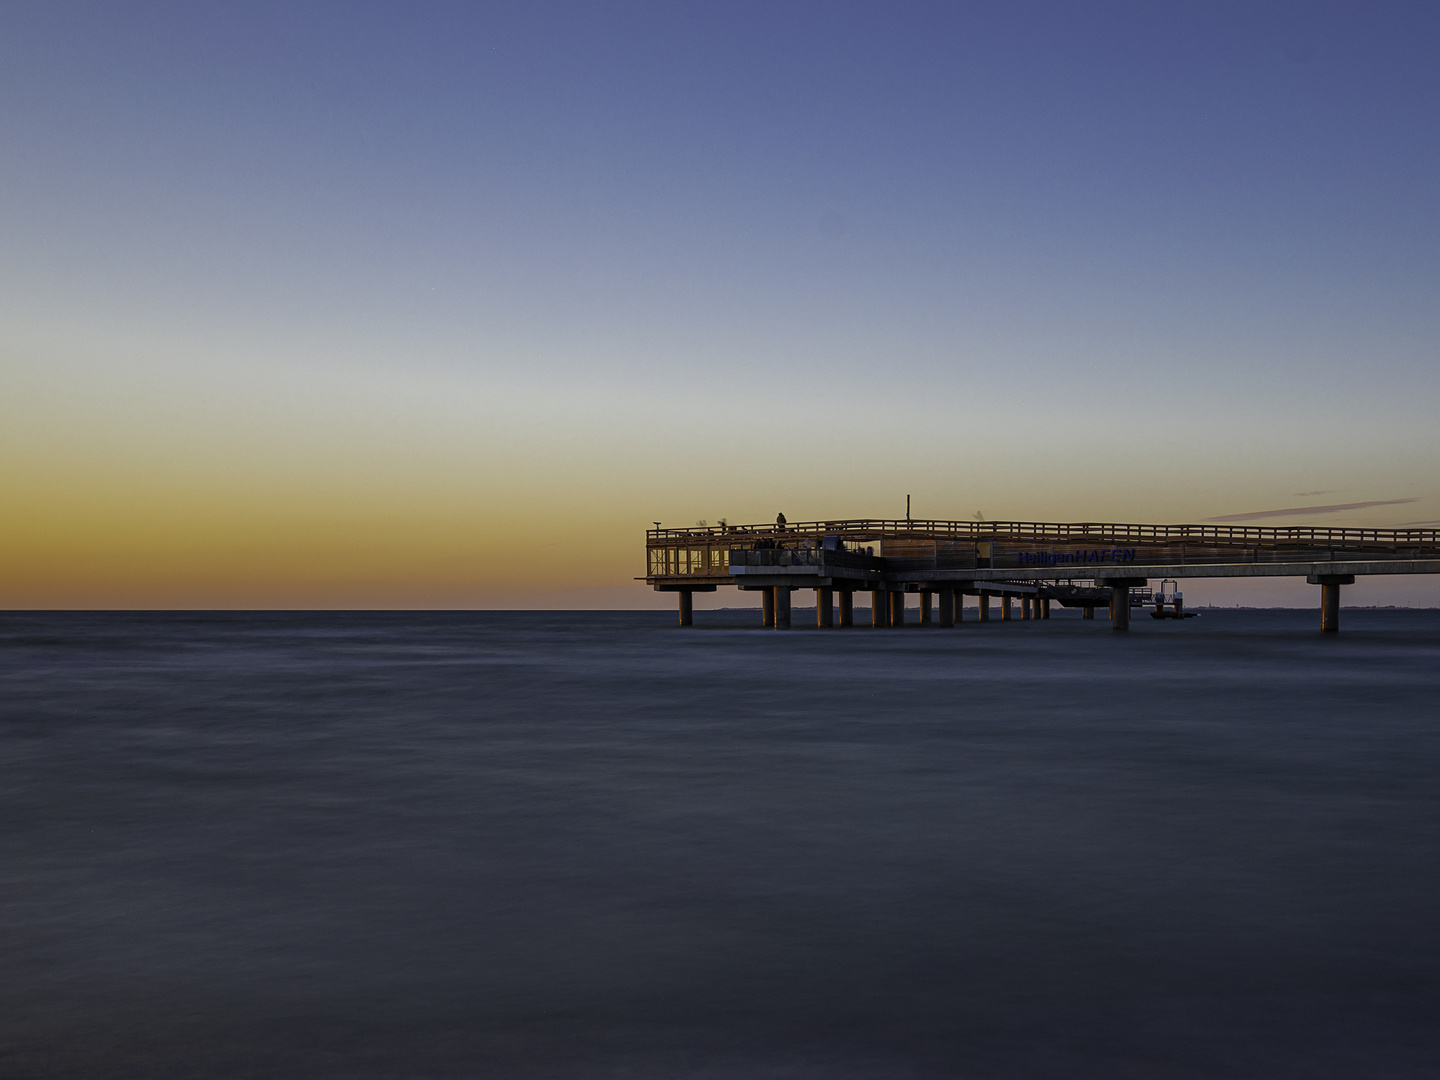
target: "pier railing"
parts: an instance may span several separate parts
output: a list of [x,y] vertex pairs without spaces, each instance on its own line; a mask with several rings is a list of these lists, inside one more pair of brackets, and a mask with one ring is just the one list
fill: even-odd
[[758,539],[801,542],[833,535],[846,540],[882,540],[886,538],[921,538],[986,541],[1022,540],[1034,542],[1094,540],[1107,542],[1182,543],[1246,546],[1294,545],[1381,546],[1395,548],[1440,548],[1440,528],[1387,529],[1303,526],[1264,527],[1215,524],[1152,525],[1148,524],[995,522],[906,519],[848,519],[842,520],[752,525],[699,526],[684,528],[653,528],[647,531],[647,546],[667,546],[679,544],[734,545]]

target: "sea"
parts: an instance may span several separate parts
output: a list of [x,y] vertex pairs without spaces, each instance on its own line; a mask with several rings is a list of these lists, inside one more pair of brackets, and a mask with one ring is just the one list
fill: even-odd
[[1344,611],[1340,635],[1321,636],[1317,611],[1210,611],[1182,623],[1137,617],[1128,635],[1062,610],[1052,620],[845,630],[762,631],[758,611],[711,610],[682,630],[672,612],[0,613],[0,1077],[27,1078],[894,1078],[1440,1077],[1440,611]]

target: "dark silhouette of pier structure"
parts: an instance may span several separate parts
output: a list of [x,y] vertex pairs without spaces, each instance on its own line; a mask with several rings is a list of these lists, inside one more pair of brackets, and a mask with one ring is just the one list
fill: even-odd
[[[1151,579],[1301,577],[1320,588],[1321,630],[1338,632],[1340,588],[1365,575],[1440,573],[1440,530],[1075,523],[1043,523],[865,519],[788,523],[781,518],[775,525],[656,527],[646,531],[647,580],[656,590],[678,593],[680,626],[692,625],[693,594],[727,586],[762,592],[762,625],[781,630],[791,626],[791,594],[796,588],[815,590],[818,627],[852,627],[855,592],[870,592],[872,627],[903,626],[908,593],[919,593],[919,621],[949,628],[963,618],[963,596],[977,596],[979,622],[989,621],[995,601],[1001,619],[1010,619],[1017,604],[1022,618],[1048,618],[1052,603],[1081,609],[1087,619],[1105,607],[1114,631],[1128,630],[1133,590],[1147,587]],[[1179,600],[1167,615],[1159,594],[1156,615],[1180,616]]]

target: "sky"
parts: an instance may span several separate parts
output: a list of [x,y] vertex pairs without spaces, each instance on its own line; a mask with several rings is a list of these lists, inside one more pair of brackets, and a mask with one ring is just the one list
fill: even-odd
[[[305,3],[277,4],[6,3],[0,10],[0,607],[588,607],[672,604],[637,584],[649,524],[902,515],[1003,520],[1390,525],[1440,522],[1440,124],[1440,7],[1430,4]],[[1440,600],[1435,582],[1405,578],[1373,597]]]

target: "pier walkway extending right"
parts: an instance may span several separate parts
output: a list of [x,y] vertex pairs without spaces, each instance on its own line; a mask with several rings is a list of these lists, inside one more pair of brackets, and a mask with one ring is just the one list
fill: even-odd
[[855,591],[872,593],[872,626],[893,626],[904,622],[905,593],[920,593],[921,621],[951,627],[961,616],[960,596],[979,596],[979,619],[988,620],[990,598],[1000,598],[1004,619],[1014,598],[1021,601],[1022,617],[1047,617],[1052,601],[1083,609],[1090,618],[1097,606],[1108,606],[1114,630],[1129,628],[1130,591],[1162,578],[1297,576],[1319,587],[1322,631],[1338,631],[1340,589],[1363,575],[1440,574],[1440,530],[1077,523],[1059,524],[891,519],[848,519],[764,525],[648,529],[646,580],[654,589],[679,593],[681,625],[690,625],[693,593],[727,586],[763,592],[764,625],[785,629],[790,623],[791,592],[798,587],[816,591],[817,625],[837,625],[851,625]]

